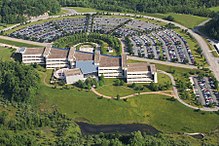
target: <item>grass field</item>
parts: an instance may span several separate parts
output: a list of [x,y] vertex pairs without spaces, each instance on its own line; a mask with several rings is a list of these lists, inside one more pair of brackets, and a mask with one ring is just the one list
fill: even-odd
[[67,13],[69,11],[62,9],[61,10],[61,11],[53,16],[59,15],[63,15]]
[[[133,89],[127,86],[129,86],[129,85],[125,83],[124,86],[114,86],[114,81],[117,79],[105,79],[104,78],[105,82],[104,86],[98,88],[97,91],[102,94],[112,97],[116,97],[118,94],[120,97],[125,96],[136,93],[137,92],[139,92]],[[163,74],[158,73],[158,80],[159,84],[170,83],[171,83],[171,81],[169,77]],[[151,90],[146,87],[145,85],[149,85],[147,84],[138,84],[136,85],[141,85],[145,86],[145,87],[143,91],[140,92],[150,92]]]
[[0,39],[0,43],[6,44],[19,47],[38,47],[40,46],[28,44],[19,42],[12,41],[10,40]]
[[0,30],[2,30],[3,29],[11,26],[15,24],[0,24]]
[[219,12],[219,6],[215,7],[208,8],[212,11]]
[[177,101],[170,101],[168,97],[157,95],[150,95],[138,96],[130,99],[126,102],[122,100],[118,101],[116,100],[98,99],[92,92],[80,91],[76,89],[54,89],[41,85],[40,94],[36,97],[37,103],[40,103],[41,110],[44,110],[52,106],[58,108],[61,112],[66,113],[69,117],[73,118],[77,121],[85,121],[91,123],[99,124],[138,123],[142,123],[149,124],[153,126],[162,131],[169,132],[207,132],[215,128],[219,125],[219,116],[213,113],[196,112],[188,108],[181,104]]
[[91,8],[77,7],[68,7],[71,8],[78,12],[79,13],[93,12],[99,12],[102,10],[99,10]]
[[174,21],[185,26],[189,28],[193,28],[203,22],[207,20],[208,19],[207,17],[203,17],[191,15],[184,14],[170,13],[165,14],[157,13],[151,13],[153,14],[148,13],[147,15],[149,16],[161,18],[163,19],[170,15],[174,17]]
[[5,61],[7,61],[12,60],[10,58],[13,53],[15,50],[13,49],[0,47],[0,60]]

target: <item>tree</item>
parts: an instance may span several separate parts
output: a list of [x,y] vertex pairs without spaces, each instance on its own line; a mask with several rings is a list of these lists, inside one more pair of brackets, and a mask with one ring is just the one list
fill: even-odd
[[174,17],[170,15],[165,18],[165,19],[169,21],[174,21]]

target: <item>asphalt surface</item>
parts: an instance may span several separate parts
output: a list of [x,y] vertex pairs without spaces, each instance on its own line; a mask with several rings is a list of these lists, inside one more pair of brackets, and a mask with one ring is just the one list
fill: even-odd
[[[190,34],[196,39],[199,45],[203,51],[204,57],[205,55],[206,60],[209,65],[209,67],[212,71],[218,81],[219,81],[219,59],[213,56],[207,43],[201,36],[192,30],[187,28],[186,27],[174,22],[169,21],[158,18],[147,16],[143,16],[143,17],[147,19],[155,19],[153,20],[161,21],[167,23],[171,23],[178,27],[182,29],[187,29]],[[68,12],[68,13],[60,16],[64,16],[75,15],[82,14],[95,14],[95,12],[81,13],[79,13],[74,10],[67,8],[62,8],[69,11]],[[47,19],[51,18],[60,17],[59,15],[55,16],[49,16],[41,17],[30,20],[31,22],[36,21],[43,19]],[[117,15],[123,15],[135,17],[136,16],[135,14],[131,14],[117,13],[112,13],[110,14]],[[19,24],[17,24],[11,27],[10,28],[11,30],[14,26],[15,27]],[[166,63],[166,62],[164,63],[168,65],[171,63]],[[143,15],[137,15],[137,16],[141,16]],[[204,25],[207,21],[203,23]],[[1,37],[3,37],[2,35]],[[28,43],[27,41],[26,43]]]
[[178,63],[168,62],[157,60],[149,59],[145,58],[141,58],[133,56],[128,56],[128,59],[132,60],[141,61],[149,62],[154,63],[166,65],[171,66],[184,68],[191,69],[197,69],[197,67],[193,65],[190,65]]

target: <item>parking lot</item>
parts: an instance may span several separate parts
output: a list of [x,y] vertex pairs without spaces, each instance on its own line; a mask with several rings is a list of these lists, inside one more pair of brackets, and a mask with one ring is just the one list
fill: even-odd
[[173,30],[167,29],[152,22],[135,19],[124,17],[120,17],[97,15],[91,16],[80,16],[80,18],[65,18],[61,20],[55,20],[51,21],[41,24],[36,24],[14,32],[10,36],[17,38],[19,38],[41,42],[52,42],[58,38],[70,35],[77,33],[86,32],[91,33],[89,32],[107,33],[105,34],[111,33],[118,37],[122,38],[129,37],[133,45],[132,48],[135,56],[144,57],[149,59],[153,59],[194,65],[195,61],[188,44],[185,39]]
[[139,35],[135,35],[129,38],[132,42],[133,46],[133,51],[135,56],[139,56],[151,59],[164,60],[186,64],[194,64],[194,58],[188,45],[188,44],[185,39],[178,34],[173,31],[166,29],[164,30],[154,31],[148,34]]
[[214,105],[212,104],[218,105],[219,101],[219,99],[218,92],[215,91],[215,87],[214,82],[211,78],[203,77],[205,78],[193,77],[194,87],[194,91],[196,96],[198,100],[202,105],[207,106]]
[[68,18],[61,20],[56,20],[47,22],[42,24],[38,24],[32,25],[20,30],[16,31],[9,35],[12,37],[19,38],[27,40],[31,40],[39,42],[51,42],[59,38],[64,36],[86,31],[87,18],[85,17],[81,17],[83,18]]

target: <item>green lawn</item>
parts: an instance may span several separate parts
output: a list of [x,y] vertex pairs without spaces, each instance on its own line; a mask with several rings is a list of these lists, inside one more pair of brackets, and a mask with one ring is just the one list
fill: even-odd
[[219,12],[219,6],[215,7],[208,8],[212,11]]
[[201,112],[196,112],[191,109],[186,107],[177,101],[170,101],[168,97],[157,95],[150,95],[138,96],[130,99],[126,102],[122,100],[118,101],[116,100],[98,99],[92,92],[80,91],[76,89],[53,89],[42,85],[40,89],[40,94],[36,97],[37,101],[41,103],[41,108],[47,108],[53,106],[53,107],[58,106],[57,107],[61,112],[66,113],[69,117],[73,118],[78,121],[86,121],[90,123],[101,124],[138,123],[142,123],[149,124],[164,132],[207,132],[216,128],[219,124],[219,116],[213,113]]
[[0,43],[6,44],[19,47],[38,47],[40,46],[28,44],[14,41],[2,39],[0,39]]
[[11,56],[15,50],[13,49],[0,47],[0,60],[4,61],[8,61],[11,60]]
[[[118,94],[120,97],[130,95],[135,93],[139,91],[137,91],[129,87],[131,85],[126,84],[126,83],[122,86],[116,86],[115,87],[114,82],[116,79],[104,79],[105,81],[103,86],[98,88],[97,89],[98,92],[105,95],[112,97],[116,97]],[[171,81],[170,79],[167,75],[158,73],[158,83],[161,84],[170,83],[171,85]],[[143,91],[140,92],[148,92],[152,91],[145,86],[145,85],[149,85],[147,84],[138,84],[136,85],[141,85],[145,87]]]
[[71,8],[78,12],[78,13],[82,13],[93,12],[100,12],[100,10],[95,9],[91,8],[77,7],[68,7]]
[[193,28],[203,22],[207,20],[208,19],[207,17],[203,17],[191,15],[185,14],[169,13],[165,14],[157,13],[151,13],[153,14],[148,13],[147,15],[149,16],[156,17],[164,19],[166,17],[170,15],[174,17],[174,21],[185,26],[189,28]]
[[67,13],[69,11],[62,9],[61,8],[60,12],[52,16],[60,15],[63,15]]

